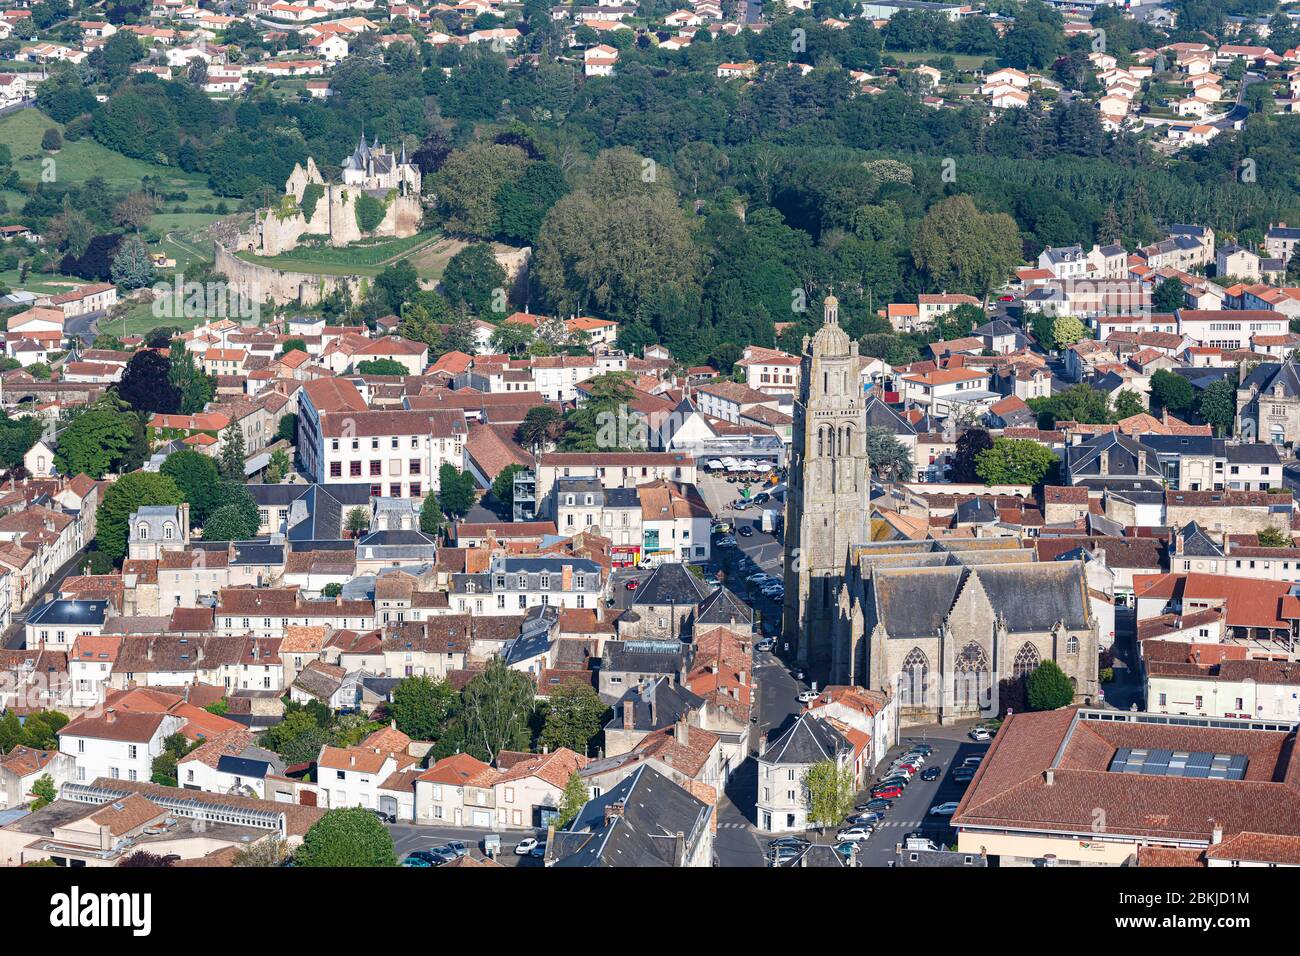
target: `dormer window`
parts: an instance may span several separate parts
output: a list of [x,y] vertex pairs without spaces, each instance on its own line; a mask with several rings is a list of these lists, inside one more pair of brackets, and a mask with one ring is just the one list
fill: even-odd
[[138,532],[138,536],[140,540],[147,540],[149,537],[149,526],[146,524],[141,524],[137,526]]
[[165,523],[163,530],[163,537],[167,540],[172,540],[175,536],[175,527],[170,523]]

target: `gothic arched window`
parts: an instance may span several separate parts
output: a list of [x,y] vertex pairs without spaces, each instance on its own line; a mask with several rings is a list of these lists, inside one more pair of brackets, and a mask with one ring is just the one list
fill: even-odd
[[954,701],[958,707],[981,707],[990,689],[990,678],[988,658],[983,649],[976,642],[970,642],[961,651],[955,663],[954,688]]
[[817,449],[817,453],[819,457],[825,455],[825,450],[824,446],[825,440],[825,429],[820,427],[818,428]]
[[1037,650],[1029,643],[1025,643],[1015,656],[1013,664],[1013,676],[1018,679],[1026,676],[1036,670],[1040,663],[1040,657]]
[[901,706],[906,707],[925,707],[927,702],[928,660],[925,654],[918,648],[914,648],[907,656],[903,663],[901,677]]

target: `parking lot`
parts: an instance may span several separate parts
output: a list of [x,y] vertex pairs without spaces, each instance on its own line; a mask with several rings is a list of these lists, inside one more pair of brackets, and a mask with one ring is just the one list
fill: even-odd
[[[931,808],[946,802],[960,802],[967,786],[952,780],[952,771],[971,756],[984,754],[990,745],[972,741],[958,728],[935,728],[934,732],[920,730],[904,732],[900,746],[892,750],[866,789],[857,796],[855,804],[864,804],[871,799],[870,789],[896,757],[915,745],[923,743],[933,746],[933,753],[927,758],[923,769],[939,767],[942,773],[937,781],[923,781],[918,773],[886,812],[870,837],[858,843],[857,864],[863,867],[887,867],[895,858],[895,849],[909,834],[918,833],[941,847],[954,845],[956,837],[949,818],[930,815]],[[813,843],[834,845],[837,841],[834,828],[827,828],[823,833],[813,829],[802,834],[781,834],[801,836]]]
[[[416,850],[426,850],[453,840],[458,840],[466,844],[475,858],[483,858],[483,841],[486,834],[482,829],[420,825],[409,823],[388,824],[388,828],[393,838],[399,863],[409,853]],[[511,829],[500,831],[500,853],[497,857],[497,862],[506,866],[542,867],[542,860],[513,854],[513,850],[516,844],[529,837],[544,841],[546,830]]]

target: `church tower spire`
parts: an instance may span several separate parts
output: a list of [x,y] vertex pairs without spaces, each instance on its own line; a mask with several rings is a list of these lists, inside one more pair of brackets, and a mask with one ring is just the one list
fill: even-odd
[[823,302],[823,325],[805,341],[794,418],[787,499],[784,630],[785,639],[795,644],[798,658],[816,679],[843,684],[860,669],[853,667],[851,635],[844,626],[849,617],[839,606],[852,558],[853,546],[869,540],[870,473],[866,444],[866,408],[859,375],[858,346],[839,324],[838,299],[829,294]]

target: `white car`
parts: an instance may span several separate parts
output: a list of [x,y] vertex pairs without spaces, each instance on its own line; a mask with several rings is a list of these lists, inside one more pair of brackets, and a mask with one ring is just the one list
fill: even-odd
[[538,840],[534,838],[526,838],[514,846],[514,854],[524,856],[532,852],[538,846]]
[[991,739],[991,736],[988,731],[983,728],[976,728],[969,733],[971,739],[978,742],[985,742]]
[[807,690],[800,693],[797,697],[798,701],[802,703],[808,703],[817,699],[819,695],[817,691]]
[[769,581],[773,581],[777,580],[775,577],[765,572],[759,571],[746,576],[745,581],[756,584],[764,584]]
[[869,826],[865,825],[856,825],[838,831],[836,835],[838,841],[847,841],[856,842],[868,839],[874,830]]
[[783,597],[784,593],[784,587],[781,585],[774,585],[760,589],[760,593],[765,596],[770,598]]
[[950,801],[933,807],[929,811],[930,815],[944,817],[952,817],[958,807],[958,803]]

